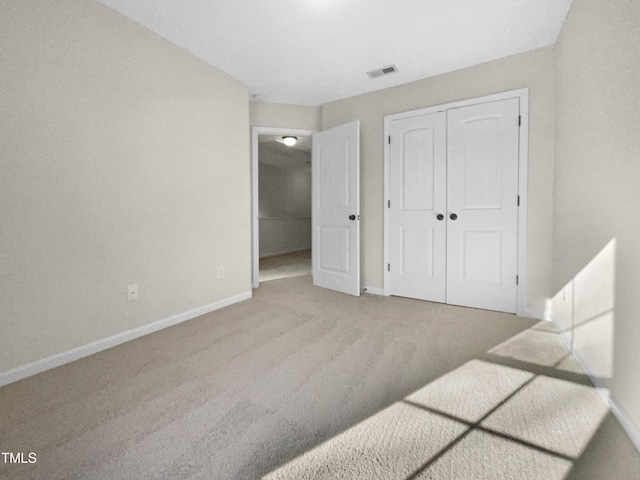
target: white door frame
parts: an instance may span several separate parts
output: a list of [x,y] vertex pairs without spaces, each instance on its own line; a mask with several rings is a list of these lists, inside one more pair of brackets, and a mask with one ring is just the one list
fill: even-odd
[[528,202],[527,189],[528,167],[528,137],[529,115],[529,88],[523,88],[509,91],[455,102],[384,116],[384,262],[383,266],[384,276],[383,291],[386,296],[390,295],[390,277],[387,267],[389,260],[389,212],[388,205],[389,199],[390,181],[389,162],[390,148],[387,140],[390,133],[390,123],[394,120],[443,111],[450,109],[515,98],[520,100],[521,127],[519,131],[519,174],[518,185],[520,200],[520,206],[518,214],[518,271],[519,281],[517,289],[517,315],[526,315],[525,302],[527,271],[527,216]]
[[272,135],[291,135],[296,136],[311,137],[315,130],[308,130],[288,128],[264,127],[252,126],[251,133],[251,178],[252,204],[251,208],[252,240],[252,288],[258,288],[259,284],[259,197],[258,172],[259,174],[258,155],[258,136],[263,134]]

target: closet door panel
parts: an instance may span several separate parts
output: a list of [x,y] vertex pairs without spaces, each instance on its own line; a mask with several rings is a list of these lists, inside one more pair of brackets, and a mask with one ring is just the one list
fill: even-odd
[[448,135],[447,146],[447,258],[446,302],[453,304],[515,313],[517,298],[517,242],[518,196],[519,116],[519,99],[511,99],[449,110],[447,114]]
[[444,218],[446,199],[446,113],[440,112],[434,114],[417,116],[393,121],[390,126],[389,189],[391,202],[389,209],[389,259],[391,294],[419,299],[444,302],[446,281],[446,222],[438,219],[438,213]]

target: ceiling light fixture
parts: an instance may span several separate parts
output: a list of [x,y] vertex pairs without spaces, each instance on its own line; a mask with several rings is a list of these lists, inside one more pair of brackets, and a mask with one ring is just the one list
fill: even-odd
[[291,136],[283,136],[282,139],[283,143],[288,146],[293,146],[295,145],[297,141],[297,137]]

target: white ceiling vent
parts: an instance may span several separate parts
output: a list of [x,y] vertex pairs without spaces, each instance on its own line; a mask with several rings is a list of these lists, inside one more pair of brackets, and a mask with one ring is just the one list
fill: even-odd
[[385,67],[367,72],[367,74],[371,79],[376,78],[389,74],[399,71],[395,65],[390,65]]

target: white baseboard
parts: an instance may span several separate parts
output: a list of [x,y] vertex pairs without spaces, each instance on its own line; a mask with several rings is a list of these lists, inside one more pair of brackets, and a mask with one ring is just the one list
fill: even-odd
[[[567,337],[566,332],[561,329],[556,321],[554,316],[551,314],[549,314],[549,320],[566,345],[573,355],[577,357],[572,347],[571,342],[569,337]],[[580,364],[581,359],[578,359]]]
[[50,356],[40,360],[0,373],[0,387],[82,358],[155,332],[239,302],[253,297],[250,291],[223,300],[178,314],[158,321],[135,328],[64,352]]
[[569,337],[567,337],[566,332],[561,329],[552,314],[550,317],[550,321],[557,332],[567,347],[579,364],[605,402],[605,403],[609,404],[609,393],[606,387],[593,373],[587,362],[574,350]]
[[586,361],[573,349],[569,339],[558,325],[552,314],[549,319],[555,328],[594,386],[615,417],[621,425],[623,429],[634,445],[636,449],[640,452],[640,432],[637,427],[618,403],[610,391],[593,373]]
[[630,419],[624,410],[619,405],[611,394],[609,397],[609,405],[612,412],[638,451],[640,452],[640,432],[634,423]]
[[361,289],[363,293],[366,293],[374,295],[384,295],[384,291],[382,288],[370,287],[363,286]]

